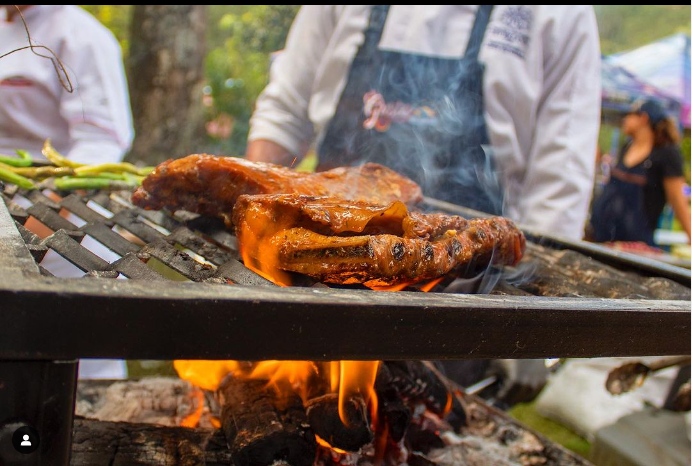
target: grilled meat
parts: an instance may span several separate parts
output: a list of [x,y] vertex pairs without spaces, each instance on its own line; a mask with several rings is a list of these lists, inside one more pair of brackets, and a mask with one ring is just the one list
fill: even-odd
[[147,209],[157,210],[165,207],[174,210],[183,209],[205,215],[221,217],[229,224],[233,207],[241,194],[270,194],[289,193],[319,196],[327,196],[385,204],[398,200],[412,205],[422,199],[421,187],[409,179],[381,165],[369,163],[358,167],[342,167],[320,173],[302,173],[277,165],[250,161],[233,157],[219,157],[208,155],[191,155],[185,158],[163,162],[144,180],[142,185],[133,195],[132,200],[135,205]]
[[246,264],[275,277],[277,270],[303,273],[323,282],[343,284],[363,283],[369,286],[385,286],[404,283],[412,283],[437,278],[455,269],[485,267],[488,263],[514,265],[521,259],[525,244],[524,236],[509,219],[498,217],[468,221],[460,217],[434,214],[409,213],[405,205],[400,202],[384,205],[296,195],[240,196],[233,213],[237,233]]

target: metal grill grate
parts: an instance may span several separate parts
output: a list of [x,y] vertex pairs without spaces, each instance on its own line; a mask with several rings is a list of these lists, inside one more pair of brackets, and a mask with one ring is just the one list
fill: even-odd
[[[97,192],[82,196],[74,193],[62,198],[55,192],[24,191],[8,185],[2,195],[17,228],[36,261],[40,264],[48,250],[53,250],[85,273],[86,277],[115,278],[122,276],[131,279],[164,280],[171,279],[147,264],[153,258],[190,281],[247,285],[274,285],[245,266],[238,260],[237,239],[225,229],[222,223],[186,212],[171,214],[147,211],[131,205],[128,192],[113,193]],[[82,240],[88,235],[120,257],[116,261],[109,262],[82,245]],[[42,239],[25,227],[31,216],[54,232]],[[51,272],[41,267],[42,275],[52,276]],[[81,227],[72,222],[81,220]]]
[[[637,272],[609,270],[606,279],[596,279],[586,288],[583,280],[561,276],[555,250],[528,241],[528,256],[534,254],[544,273],[532,287],[497,286],[490,294],[384,292],[330,287],[299,275],[293,287],[280,289],[239,262],[237,240],[220,221],[185,212],[170,213],[145,211],[129,203],[130,192],[94,192],[59,195],[51,191],[24,191],[7,184],[0,193],[5,202],[0,209],[0,274],[8,277],[0,283],[0,297],[7,312],[0,312],[0,355],[10,359],[96,357],[143,359],[229,358],[234,359],[421,359],[574,356],[685,354],[690,333],[690,304],[686,301],[651,301],[659,297],[651,290],[665,284],[674,292],[664,299],[679,299],[681,289],[690,294],[690,288],[661,277],[668,275],[681,283],[686,275],[663,267],[648,289]],[[54,277],[41,264],[50,250],[70,262],[81,279]],[[429,199],[428,207],[469,216],[463,208]],[[599,273],[605,265],[577,252],[579,265],[588,265]],[[590,253],[588,245],[561,245],[566,248]],[[604,258],[618,262],[619,258],[597,251]],[[28,228],[40,233],[37,224],[47,231],[39,237]],[[556,288],[572,288],[563,294],[554,293]]]

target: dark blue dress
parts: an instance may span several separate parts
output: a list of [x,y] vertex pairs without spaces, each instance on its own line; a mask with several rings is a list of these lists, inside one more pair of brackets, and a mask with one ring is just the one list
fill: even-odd
[[654,232],[657,227],[659,217],[666,202],[664,178],[683,176],[682,159],[680,152],[674,145],[655,147],[647,158],[637,165],[629,168],[624,165],[623,159],[630,145],[628,142],[621,151],[617,165],[613,168],[610,180],[600,197],[594,201],[591,220],[594,241],[600,242],[623,241],[640,241],[654,246]]

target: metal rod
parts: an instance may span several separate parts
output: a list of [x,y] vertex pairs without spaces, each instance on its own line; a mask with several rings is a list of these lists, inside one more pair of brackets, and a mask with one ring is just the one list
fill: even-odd
[[6,280],[0,284],[0,358],[9,359],[101,357],[144,359],[198,358],[203,359],[427,359],[591,357],[690,354],[690,302],[445,294],[395,293],[317,288],[246,287],[187,282],[179,283],[126,280],[89,280],[42,277],[31,280]]

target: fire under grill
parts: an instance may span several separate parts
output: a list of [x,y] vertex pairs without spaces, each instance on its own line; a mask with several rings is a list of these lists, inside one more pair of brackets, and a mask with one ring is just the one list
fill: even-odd
[[[521,269],[480,279],[451,284],[447,279],[427,294],[411,288],[399,293],[329,287],[297,275],[294,287],[281,288],[242,265],[235,236],[219,221],[184,212],[148,212],[131,205],[128,192],[57,193],[21,190],[6,184],[0,207],[0,380],[13,403],[0,405],[0,422],[11,421],[0,428],[1,443],[19,421],[53,432],[42,439],[40,456],[17,464],[63,464],[69,459],[77,358],[291,360],[414,360],[435,359],[639,356],[690,354],[690,272],[585,243],[553,238],[528,231],[528,253]],[[58,278],[41,265],[48,254],[58,255],[74,266],[83,279]],[[428,198],[425,207],[469,217],[477,213]],[[451,289],[474,291],[481,285],[485,294],[448,293]],[[29,228],[40,223],[45,232],[40,238]],[[2,445],[0,456],[14,454]]]

